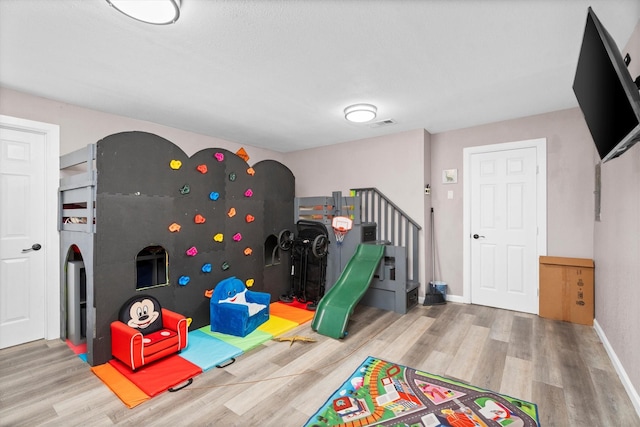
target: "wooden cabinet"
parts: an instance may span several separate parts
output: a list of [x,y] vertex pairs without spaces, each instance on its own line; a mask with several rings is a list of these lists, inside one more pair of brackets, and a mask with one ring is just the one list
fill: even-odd
[[594,264],[592,259],[540,256],[539,315],[542,317],[586,325],[593,325],[594,313]]

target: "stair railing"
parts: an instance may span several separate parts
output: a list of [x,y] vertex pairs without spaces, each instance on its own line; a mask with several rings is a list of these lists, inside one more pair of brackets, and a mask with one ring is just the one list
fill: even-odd
[[419,232],[422,227],[386,196],[375,187],[351,189],[351,194],[360,198],[360,216],[362,223],[375,222],[377,226],[377,240],[388,241],[395,246],[404,246],[407,251],[407,283],[419,283]]

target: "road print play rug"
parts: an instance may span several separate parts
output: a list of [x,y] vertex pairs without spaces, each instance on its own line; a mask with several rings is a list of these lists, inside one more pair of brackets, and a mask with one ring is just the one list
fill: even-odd
[[467,427],[507,426],[512,427],[539,427],[537,405],[490,391],[372,357],[368,357],[351,376],[306,423],[306,427],[319,426],[358,426]]

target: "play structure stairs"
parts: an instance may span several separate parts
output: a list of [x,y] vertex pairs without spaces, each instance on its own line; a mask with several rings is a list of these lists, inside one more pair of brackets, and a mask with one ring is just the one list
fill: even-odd
[[378,240],[387,241],[392,245],[406,247],[407,265],[411,267],[407,269],[407,283],[414,287],[419,286],[419,268],[422,263],[419,254],[419,235],[422,227],[388,197],[375,187],[350,189],[351,191],[360,202],[361,222],[366,223],[372,222],[378,224]]
[[355,307],[365,294],[372,280],[384,253],[384,245],[360,243],[336,283],[321,300],[318,306],[312,322],[312,329],[323,335],[338,339],[345,336],[348,321]]

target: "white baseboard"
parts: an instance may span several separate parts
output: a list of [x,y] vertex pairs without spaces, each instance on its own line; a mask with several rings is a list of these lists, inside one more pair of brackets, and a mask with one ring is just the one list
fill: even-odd
[[640,417],[640,396],[630,380],[624,368],[607,338],[603,330],[600,326],[596,319],[594,322],[594,329],[602,342],[605,349],[629,397],[637,413]]
[[[451,302],[460,303],[464,303],[463,297],[462,296],[452,295],[447,294],[446,299],[446,301]],[[424,297],[419,297],[418,300],[419,304],[423,304],[424,302]]]
[[465,303],[465,302],[462,296],[454,295],[450,295],[448,294],[446,298],[447,301],[458,303]]

